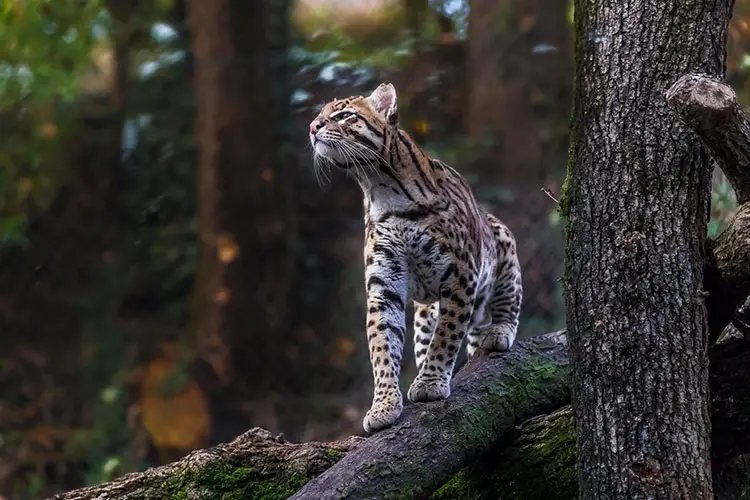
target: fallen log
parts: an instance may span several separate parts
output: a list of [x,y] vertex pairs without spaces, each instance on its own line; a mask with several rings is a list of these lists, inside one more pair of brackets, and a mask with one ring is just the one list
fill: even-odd
[[[229,443],[194,452],[175,463],[124,476],[112,482],[57,495],[56,500],[198,498],[230,497],[268,499],[304,498],[431,498],[439,499],[484,498],[529,499],[543,496],[549,500],[576,498],[575,450],[572,417],[568,406],[549,415],[533,416],[562,407],[567,403],[567,359],[563,334],[555,333],[521,341],[509,352],[470,361],[454,378],[453,396],[447,401],[407,406],[399,423],[368,438],[353,437],[341,442],[292,444],[261,429],[250,430]],[[739,338],[710,348],[714,468],[717,472],[736,457],[750,451],[750,366],[746,361],[750,355],[750,341]]]
[[51,497],[57,500],[152,500],[204,498],[208,499],[224,497],[250,499],[286,499],[312,478],[323,472],[364,441],[363,437],[351,437],[347,440],[327,443],[314,442],[299,444],[288,443],[281,437],[259,428],[253,428],[228,443],[193,452],[177,462],[139,472],[126,474],[114,481],[95,486],[78,489]]
[[[467,363],[454,378],[451,397],[445,401],[407,405],[398,424],[366,439],[355,437],[343,442],[291,444],[260,429],[251,430],[229,443],[194,452],[177,462],[138,473],[128,474],[112,482],[57,495],[55,500],[199,498],[215,498],[228,493],[238,493],[243,498],[285,499],[305,485],[295,498],[381,498],[426,496],[436,490],[473,457],[491,448],[498,438],[527,418],[560,407],[568,401],[568,365],[564,332],[557,332],[518,342],[511,351],[481,356]],[[344,463],[331,474],[324,473],[340,458]]]

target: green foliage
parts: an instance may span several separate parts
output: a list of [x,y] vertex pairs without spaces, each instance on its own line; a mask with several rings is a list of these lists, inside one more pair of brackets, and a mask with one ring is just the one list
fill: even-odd
[[291,60],[301,66],[308,65],[314,66],[335,63],[342,63],[349,66],[368,68],[398,68],[407,63],[413,54],[416,40],[409,37],[396,44],[389,44],[384,46],[371,48],[362,45],[355,39],[342,32],[333,31],[310,48],[301,46],[293,47],[290,52]]
[[81,301],[85,349],[88,353],[83,366],[83,380],[89,394],[88,400],[92,402],[93,425],[85,434],[85,438],[77,443],[77,452],[87,461],[86,484],[95,484],[111,479],[123,461],[129,459],[129,444],[132,438],[130,429],[126,426],[128,402],[124,394],[124,379],[131,367],[127,355],[127,336],[117,320],[116,312],[122,299],[118,278],[119,272],[114,264],[104,263],[92,270],[90,294]]
[[194,188],[196,152],[193,136],[194,103],[191,89],[187,85],[186,65],[182,59],[174,56],[185,39],[170,41],[162,46],[162,54],[171,55],[166,64],[158,54],[149,74],[134,87],[131,117],[125,124],[123,165],[127,189],[125,193],[123,221],[125,262],[123,267],[129,295],[161,304],[161,309],[177,322],[186,314],[184,296],[191,286],[197,267],[197,237],[195,192]]
[[63,2],[48,0],[6,0],[0,3],[0,164],[2,168],[0,177],[0,247],[25,245],[28,211],[36,207],[44,207],[51,199],[64,175],[58,161],[73,126],[69,103],[80,94],[82,76],[92,68],[91,51],[97,44],[106,44],[104,38],[108,23],[108,18],[99,1]]
[[28,98],[30,104],[43,104],[57,98],[70,101],[78,94],[79,79],[88,68],[87,62],[92,47],[106,29],[107,19],[100,1],[94,0],[79,2],[58,2],[51,0],[5,0],[0,8],[0,62],[0,107],[0,111]]
[[736,197],[734,191],[724,175],[722,173],[718,181],[713,183],[711,195],[711,217],[708,226],[708,236],[713,239],[717,237],[727,226],[735,214],[737,207]]

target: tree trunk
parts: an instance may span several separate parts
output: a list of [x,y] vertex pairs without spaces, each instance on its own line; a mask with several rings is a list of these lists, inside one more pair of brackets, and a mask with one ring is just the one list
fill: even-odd
[[569,121],[570,83],[572,79],[572,57],[567,12],[568,0],[537,1],[503,0],[477,0],[472,2],[469,17],[469,50],[467,67],[468,99],[464,120],[468,134],[474,140],[483,144],[481,156],[474,167],[481,170],[484,179],[496,185],[528,186],[538,190],[554,171],[556,165],[562,167],[567,149],[566,136]]
[[[566,346],[560,333],[523,340],[509,352],[470,362],[455,377],[452,397],[445,401],[408,406],[398,424],[369,438],[352,437],[343,442],[292,444],[261,429],[250,430],[229,443],[193,453],[176,463],[123,476],[112,482],[55,496],[56,500],[196,498],[232,497],[273,499],[302,498],[392,498],[477,499],[532,500],[543,497],[552,500],[573,500],[577,493],[575,462],[575,437],[570,407],[533,418],[515,427],[525,416],[563,406],[567,399]],[[750,451],[750,372],[746,360],[750,352],[750,341],[734,340],[711,348],[711,389],[716,392],[713,419],[725,431],[714,434],[713,445],[721,488],[729,494],[718,498],[735,499],[731,494],[750,486],[745,461],[735,458]],[[733,386],[733,392],[721,390]]]
[[577,432],[578,470],[581,498],[712,498],[709,435],[707,332],[703,285],[703,269],[709,194],[709,158],[702,146],[667,106],[664,91],[684,73],[697,67],[713,75],[722,75],[730,3],[718,0],[621,2],[617,0],[576,1],[576,87],[570,164],[562,210],[568,216],[565,283],[573,374],[572,393]]
[[[679,79],[667,92],[667,99],[683,119],[703,140],[732,186],[739,204],[736,214],[716,240],[709,243],[706,264],[706,276],[704,286],[707,297],[708,321],[709,333],[716,337],[730,322],[743,331],[746,341],[750,338],[750,325],[739,311],[750,293],[750,124],[741,110],[733,90],[722,82],[707,75],[689,74]],[[712,455],[714,460],[721,460],[723,455],[737,443],[732,435],[736,423],[723,422],[718,415],[733,413],[750,424],[750,408],[739,398],[725,399],[726,395],[736,390],[737,381],[711,384],[712,408]],[[732,370],[735,377],[742,377],[750,365],[746,354],[726,352],[719,367],[712,363],[711,372]],[[718,345],[714,350],[728,348]]]
[[286,378],[288,368],[275,355],[289,339],[288,332],[290,289],[293,284],[295,221],[293,217],[288,158],[279,156],[284,150],[281,128],[288,120],[288,86],[284,58],[288,1],[196,0],[188,3],[195,68],[197,114],[196,135],[199,147],[198,182],[199,222],[202,256],[192,307],[191,331],[204,357],[222,378],[231,370],[238,379],[248,379],[248,392],[260,397]]

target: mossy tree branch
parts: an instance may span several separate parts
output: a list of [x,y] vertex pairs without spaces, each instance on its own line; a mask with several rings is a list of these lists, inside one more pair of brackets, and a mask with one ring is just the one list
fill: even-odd
[[[137,499],[216,498],[286,499],[316,475],[294,498],[397,498],[426,496],[437,489],[462,467],[525,419],[558,408],[567,402],[568,365],[564,332],[559,332],[521,341],[509,352],[480,357],[467,363],[454,378],[451,397],[447,401],[409,405],[396,425],[367,439],[355,437],[343,442],[290,444],[260,429],[251,430],[227,444],[194,452],[178,462],[139,473],[128,474],[112,482],[55,496],[55,500],[85,500],[99,498]],[[328,469],[343,456],[341,466]]]
[[[369,438],[354,437],[342,442],[291,444],[258,428],[248,431],[230,443],[195,452],[173,464],[123,476],[112,482],[57,495],[54,500],[88,500],[97,498],[140,499],[235,498],[272,499],[303,498],[451,498],[539,498],[542,491],[549,500],[576,498],[575,452],[572,415],[568,406],[566,346],[562,332],[521,341],[509,352],[470,361],[454,378],[453,396],[446,401],[408,406],[398,424]],[[714,471],[720,471],[737,456],[750,452],[750,363],[750,343],[738,338],[710,348]],[[550,415],[534,416],[562,407]]]
[[375,434],[335,466],[307,484],[292,499],[316,500],[367,498],[422,498],[435,491],[473,458],[490,449],[498,439],[527,418],[562,406],[568,399],[568,370],[567,351],[564,333],[559,332],[527,339],[506,353],[496,353],[470,360],[454,378],[451,396],[448,400],[407,406],[400,421],[390,428]]
[[54,496],[53,500],[81,500],[104,499],[133,500],[170,500],[194,498],[255,499],[286,499],[312,478],[323,472],[364,441],[362,437],[354,437],[338,442],[293,444],[260,428],[254,428],[239,436],[231,442],[207,449],[195,451],[179,461],[143,472],[127,474],[109,483],[75,490]]

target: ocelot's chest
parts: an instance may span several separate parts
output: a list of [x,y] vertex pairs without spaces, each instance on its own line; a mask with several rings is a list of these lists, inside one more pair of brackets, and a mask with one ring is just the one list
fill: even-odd
[[401,260],[406,269],[410,297],[419,302],[432,302],[439,298],[441,282],[454,264],[455,256],[455,248],[446,239],[440,228],[433,225],[401,219],[393,219],[384,224],[377,224],[377,230],[369,236],[373,239],[367,247],[374,248],[388,247],[394,249],[393,258]]

